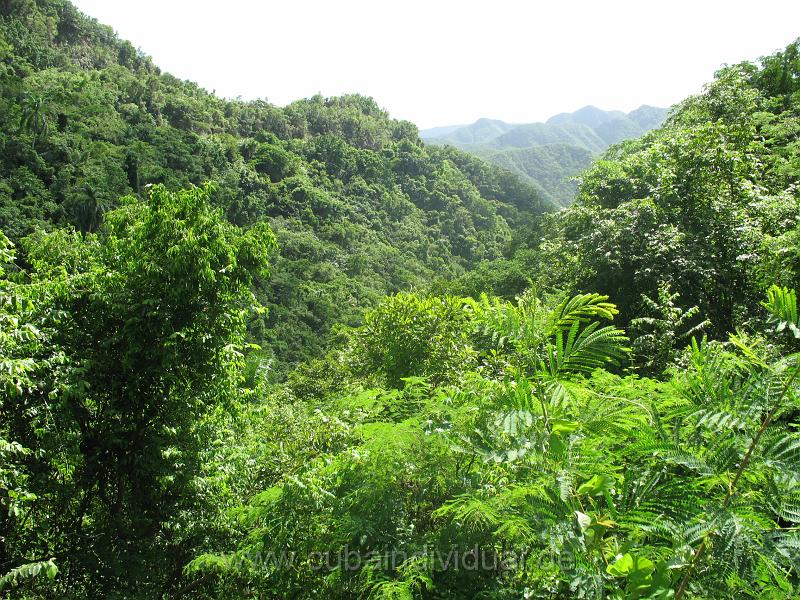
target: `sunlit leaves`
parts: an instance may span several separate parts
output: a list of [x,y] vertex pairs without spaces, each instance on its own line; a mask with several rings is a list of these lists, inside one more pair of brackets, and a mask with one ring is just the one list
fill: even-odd
[[788,328],[795,338],[800,338],[800,319],[798,315],[797,299],[795,290],[791,290],[774,285],[767,291],[768,298],[762,305],[769,311],[771,320],[774,325],[777,332],[781,332]]

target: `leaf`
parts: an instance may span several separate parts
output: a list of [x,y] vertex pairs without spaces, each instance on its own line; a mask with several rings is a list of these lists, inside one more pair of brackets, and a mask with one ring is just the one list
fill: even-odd
[[620,557],[613,563],[609,564],[606,570],[609,574],[615,577],[625,577],[632,576],[639,578],[652,574],[655,570],[655,564],[650,560],[644,557],[627,553]]
[[592,518],[588,515],[579,511],[575,511],[578,523],[582,531],[586,531],[590,526],[592,522]]
[[556,419],[558,420],[553,420],[552,433],[559,435],[564,434],[570,434],[574,432],[579,428],[578,422]]
[[580,495],[600,496],[609,491],[613,488],[615,481],[611,476],[599,474],[594,476],[587,482],[583,484],[578,488],[577,493]]
[[775,332],[782,332],[788,327],[795,338],[800,338],[800,319],[798,319],[798,313],[797,298],[795,290],[774,285],[767,292],[768,300],[761,303],[770,313],[770,321],[775,327]]
[[53,580],[58,573],[58,568],[53,559],[25,564],[11,570],[0,578],[0,591],[10,586],[13,587],[19,585],[22,580],[28,580],[37,578],[44,572],[48,579]]

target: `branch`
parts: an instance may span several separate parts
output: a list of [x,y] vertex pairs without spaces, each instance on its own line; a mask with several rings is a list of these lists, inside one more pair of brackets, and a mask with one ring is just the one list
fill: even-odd
[[[749,465],[754,451],[780,407],[782,402],[790,387],[800,372],[800,365],[798,365],[783,387],[781,394],[773,407],[764,418],[760,427],[752,441],[731,483],[723,505],[723,509],[728,508],[732,502],[738,484],[745,470]],[[681,600],[686,591],[690,580],[707,546],[708,534],[699,546],[695,555],[676,592],[674,600]]]

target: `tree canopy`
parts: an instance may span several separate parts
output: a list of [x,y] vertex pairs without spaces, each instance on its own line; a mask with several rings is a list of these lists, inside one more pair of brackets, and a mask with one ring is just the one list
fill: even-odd
[[[103,598],[459,600],[608,598],[613,600],[790,599],[800,595],[800,404],[799,229],[800,40],[772,56],[722,69],[702,93],[677,105],[663,126],[612,147],[583,174],[575,204],[558,211],[518,176],[449,146],[425,146],[412,123],[393,120],[371,99],[357,95],[299,100],[287,106],[225,100],[158,70],[151,60],[64,0],[10,0],[0,3],[0,502],[0,595],[28,600]],[[553,126],[602,127],[602,114],[589,110],[555,118]],[[642,109],[627,116],[643,128],[659,115]],[[498,122],[485,122],[474,135],[498,133]]]

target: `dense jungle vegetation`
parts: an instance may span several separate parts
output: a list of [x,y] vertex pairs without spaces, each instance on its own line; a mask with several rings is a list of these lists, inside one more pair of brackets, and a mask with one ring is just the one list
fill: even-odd
[[388,294],[463,273],[478,261],[502,257],[515,231],[551,205],[516,177],[454,150],[424,147],[413,124],[391,120],[371,99],[357,96],[301,100],[281,109],[264,102],[247,103],[222,100],[193,85],[163,73],[127,43],[65,2],[29,2],[3,1],[0,28],[1,104],[0,217],[5,234],[15,243],[39,228],[45,231],[68,225],[85,234],[98,230],[103,216],[128,195],[146,199],[149,186],[163,183],[170,191],[215,181],[211,201],[231,223],[244,228],[268,219],[282,250],[274,257],[271,279],[255,281],[256,297],[271,310],[250,330],[263,345],[276,379],[282,379],[294,364],[321,355],[335,324],[358,325],[364,309]]
[[158,70],[151,60],[64,0],[1,0],[0,5],[0,572],[0,596],[30,600],[103,598],[328,599],[788,599],[800,596],[800,321],[796,293],[800,276],[800,41],[758,61],[724,67],[702,93],[677,105],[661,128],[612,147],[583,175],[574,204],[558,211],[518,177],[453,148],[424,146],[411,122],[394,121],[368,97],[304,99],[282,108],[264,102],[227,101]]

